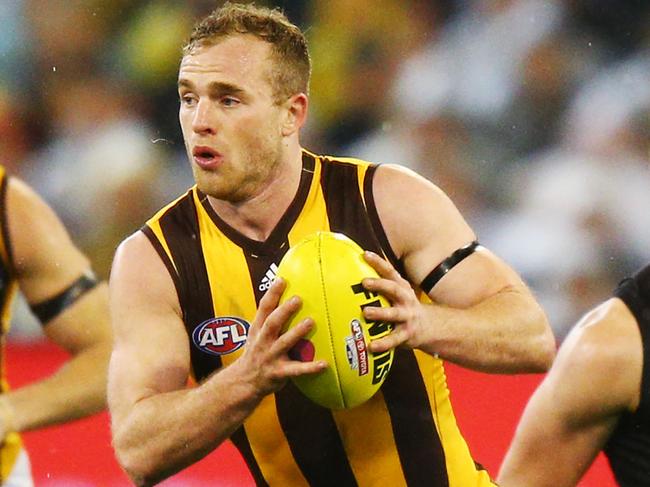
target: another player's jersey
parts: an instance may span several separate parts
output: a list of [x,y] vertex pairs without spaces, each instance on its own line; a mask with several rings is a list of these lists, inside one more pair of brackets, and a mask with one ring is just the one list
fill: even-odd
[[[261,486],[392,486],[462,487],[494,485],[486,472],[475,464],[457,426],[451,405],[442,361],[421,352],[397,349],[392,368],[379,393],[361,406],[346,410],[331,410],[320,407],[303,396],[291,382],[276,394],[267,396],[231,438],[245,459],[257,484]],[[307,235],[320,230],[345,233],[364,248],[387,256],[399,270],[401,266],[391,249],[379,220],[372,193],[372,181],[376,166],[354,159],[333,159],[304,152],[302,176],[296,196],[270,236],[263,242],[251,240],[230,227],[215,212],[204,195],[195,187],[156,214],[143,229],[164,262],[174,281],[181,305],[189,341],[194,379],[201,381],[220,368],[232,364],[243,352],[247,332],[261,298],[274,279],[278,264],[288,248]],[[205,414],[211,414],[207,404]]]
[[[12,263],[12,253],[8,233],[7,210],[7,177],[4,167],[0,166],[0,345],[0,393],[5,393],[9,389],[6,377],[4,349],[5,336],[9,329],[12,304],[18,285]],[[7,478],[12,469],[21,447],[20,437],[15,433],[9,433],[0,447],[0,485]]]
[[650,477],[650,264],[633,277],[623,280],[615,291],[615,295],[624,301],[635,317],[642,337],[643,353],[643,362],[640,403],[635,413],[627,413],[622,416],[613,434],[606,445],[604,450],[617,481],[621,487],[636,487],[648,484]]

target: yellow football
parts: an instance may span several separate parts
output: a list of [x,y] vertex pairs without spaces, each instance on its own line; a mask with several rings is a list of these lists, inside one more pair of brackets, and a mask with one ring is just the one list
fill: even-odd
[[299,360],[326,360],[330,367],[318,374],[298,377],[292,380],[302,393],[318,404],[328,408],[338,409],[355,407],[372,397],[381,386],[389,371],[393,360],[393,350],[373,355],[368,348],[370,341],[388,334],[393,328],[391,323],[366,321],[361,310],[367,306],[390,306],[384,297],[365,290],[360,283],[367,277],[377,277],[376,271],[364,260],[362,248],[344,234],[328,232],[318,232],[303,239],[290,249],[279,264],[278,273],[287,283],[281,302],[297,294],[303,301],[302,307],[291,319],[284,331],[294,326],[308,316],[316,322],[314,328],[291,350],[290,357]]

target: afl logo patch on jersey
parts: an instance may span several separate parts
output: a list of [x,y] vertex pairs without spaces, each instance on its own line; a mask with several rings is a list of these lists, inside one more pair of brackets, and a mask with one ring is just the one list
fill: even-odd
[[214,355],[224,355],[229,354],[239,349],[246,343],[247,335],[250,326],[248,322],[240,318],[234,317],[216,317],[205,321],[196,327],[192,335],[193,344],[202,351]]

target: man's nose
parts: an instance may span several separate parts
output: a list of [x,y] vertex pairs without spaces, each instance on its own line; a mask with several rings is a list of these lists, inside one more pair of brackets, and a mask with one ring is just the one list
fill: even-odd
[[211,104],[210,100],[200,100],[197,105],[192,122],[192,128],[195,133],[216,133],[215,116],[214,110]]

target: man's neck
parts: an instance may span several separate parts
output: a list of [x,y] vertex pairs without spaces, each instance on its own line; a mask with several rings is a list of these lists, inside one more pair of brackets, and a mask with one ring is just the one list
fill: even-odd
[[220,218],[233,228],[248,238],[259,241],[265,241],[269,236],[292,202],[298,190],[302,172],[302,153],[300,148],[287,163],[281,164],[273,177],[262,186],[259,191],[246,200],[239,202],[232,202],[218,199],[208,196],[209,202]]

